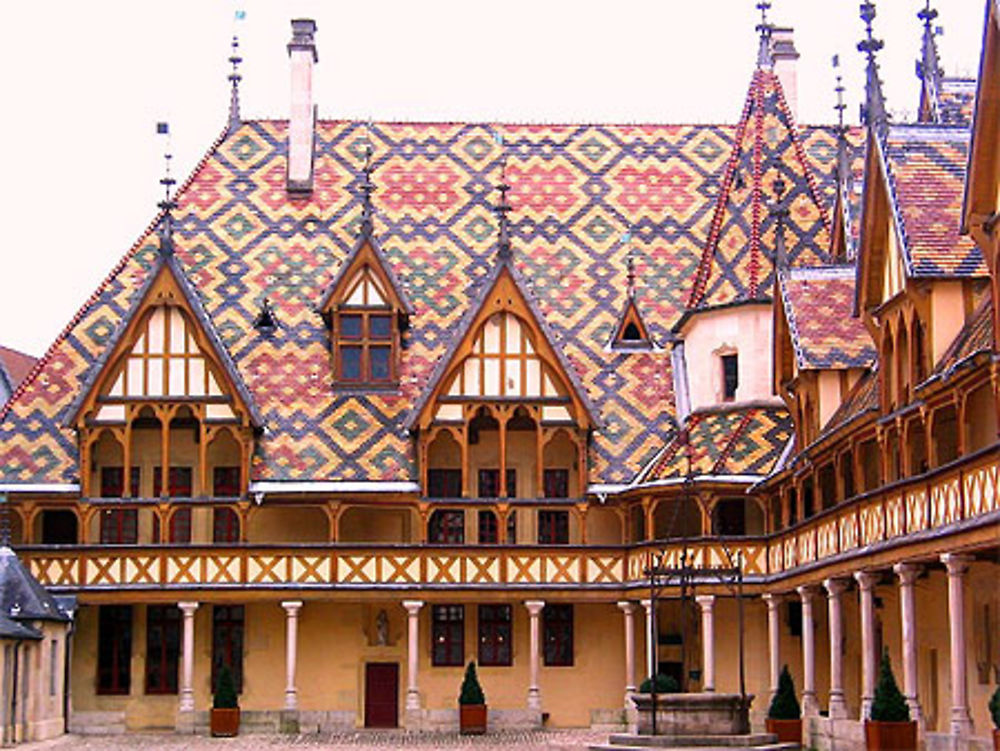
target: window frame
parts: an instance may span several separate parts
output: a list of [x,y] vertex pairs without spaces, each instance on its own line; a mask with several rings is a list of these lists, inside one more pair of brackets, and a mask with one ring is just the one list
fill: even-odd
[[212,614],[211,690],[213,694],[217,688],[220,668],[227,664],[232,674],[237,693],[243,693],[243,654],[245,646],[245,607],[241,605],[214,605]]
[[[192,498],[194,494],[194,476],[193,467],[186,465],[171,465],[169,469],[167,494],[163,496],[162,477],[162,468],[158,466],[153,466],[152,479],[152,498],[165,497]],[[186,490],[187,492],[176,492],[179,490]]]
[[560,603],[547,603],[544,607],[542,613],[542,638],[543,664],[548,667],[572,667],[574,663],[574,609],[572,604]]
[[[240,542],[241,527],[239,515],[234,509],[224,506],[213,508],[212,521],[213,543],[220,544],[231,544]],[[220,530],[226,533],[220,535]]]
[[[179,609],[172,605],[147,605],[146,611],[145,693],[157,695],[177,694],[179,686],[180,642],[181,634],[181,615]],[[154,665],[159,670],[159,682],[154,685],[152,669]]]
[[[213,466],[213,484],[212,488],[214,497],[235,498],[241,497],[242,493],[240,473],[242,468],[238,465]],[[234,488],[236,492],[224,492]]]
[[569,545],[569,512],[565,509],[539,509],[537,516],[537,540],[539,545]]
[[[739,358],[737,352],[726,352],[719,355],[721,372],[722,385],[721,392],[722,401],[727,402],[735,401],[739,386]],[[729,372],[728,364],[732,363],[732,373]],[[732,387],[730,390],[730,381]]]
[[431,606],[431,665],[435,667],[460,667],[464,664],[465,652],[464,638],[465,624],[464,604],[444,604]]
[[513,647],[512,643],[513,625],[513,608],[508,604],[479,604],[477,615],[477,655],[480,666],[510,667],[513,663]]
[[428,521],[427,538],[428,544],[443,545],[460,545],[465,543],[465,512],[461,509],[436,509],[431,515]]
[[138,541],[138,508],[101,508],[99,518],[99,537],[101,544],[118,545],[135,545]]
[[129,695],[131,687],[131,672],[133,617],[133,607],[129,605],[100,605],[98,613],[98,644],[96,666],[97,677],[96,690],[97,695]]
[[[334,331],[333,342],[335,383],[343,386],[388,387],[398,384],[398,351],[399,331],[394,312],[390,307],[372,306],[345,306],[337,309],[334,315]],[[360,348],[359,377],[349,378],[344,375],[343,352],[347,348]],[[388,375],[384,378],[375,378],[372,371],[372,350],[383,348],[388,349]],[[345,317],[361,317],[360,336],[348,336],[343,333]],[[376,336],[372,332],[371,319],[387,319],[389,323],[389,333],[387,337]]]
[[[192,512],[190,507],[185,506],[173,510],[169,516],[167,544],[190,544],[192,540]],[[153,543],[160,543],[160,516],[154,512],[153,519]]]

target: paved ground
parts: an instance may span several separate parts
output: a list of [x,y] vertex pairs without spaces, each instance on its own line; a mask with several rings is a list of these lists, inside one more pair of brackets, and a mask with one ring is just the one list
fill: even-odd
[[402,732],[364,731],[313,736],[285,737],[258,735],[246,735],[231,739],[215,739],[198,736],[185,736],[170,734],[128,734],[121,736],[64,736],[54,740],[18,746],[24,751],[114,751],[129,749],[164,749],[172,751],[281,751],[286,748],[301,751],[322,751],[326,749],[383,749],[405,747],[416,751],[455,747],[469,747],[485,751],[516,748],[528,751],[583,751],[589,744],[606,742],[609,734],[588,730],[501,732],[480,736],[462,736],[456,733],[426,734],[407,734]]

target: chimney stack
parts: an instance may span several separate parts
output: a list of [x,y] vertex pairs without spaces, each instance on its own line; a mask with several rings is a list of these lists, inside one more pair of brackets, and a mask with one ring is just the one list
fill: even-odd
[[312,94],[312,78],[313,66],[318,60],[314,39],[316,25],[313,19],[295,19],[291,21],[292,39],[287,46],[291,65],[291,105],[288,135],[288,155],[287,186],[288,192],[310,193],[313,185],[313,158],[316,112]]
[[797,61],[800,56],[795,47],[793,36],[793,27],[774,27],[771,34],[771,52],[774,65],[774,72],[778,77],[783,89],[784,95],[791,113],[793,120],[797,121]]

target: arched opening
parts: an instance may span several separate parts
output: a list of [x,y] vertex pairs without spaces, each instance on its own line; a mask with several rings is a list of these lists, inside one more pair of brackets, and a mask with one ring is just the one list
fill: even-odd
[[[500,479],[499,422],[489,409],[484,406],[478,408],[468,427],[468,458],[475,497],[500,497]],[[506,493],[513,493],[513,486]]]
[[200,423],[188,405],[177,408],[169,422],[168,460],[167,483],[162,480],[164,473],[160,466],[159,456],[154,460],[156,464],[153,471],[154,496],[162,496],[188,498],[204,491],[195,485],[199,460]]
[[907,439],[908,447],[907,451],[909,471],[910,475],[922,474],[928,470],[926,436],[923,423],[919,420],[913,420],[908,424]]
[[578,480],[578,472],[575,471],[578,466],[577,447],[571,438],[567,430],[558,430],[546,444],[543,451],[543,467],[544,497],[550,498],[557,497],[577,497],[581,496]]
[[964,410],[965,436],[967,451],[973,452],[992,444],[997,440],[997,424],[996,409],[991,385],[987,383],[980,386],[968,394]]
[[712,508],[712,534],[718,536],[737,536],[760,535],[764,533],[764,517],[762,507],[753,499],[748,497],[720,498]]
[[239,514],[234,509],[227,507],[214,507],[212,511],[212,542],[227,544],[239,542],[241,529]]
[[413,538],[413,514],[406,508],[377,508],[369,506],[357,506],[346,509],[340,516],[338,528],[339,536],[337,541],[347,543],[404,543],[411,542]]
[[304,543],[329,541],[329,521],[324,509],[308,506],[264,506],[253,510],[248,520],[247,537],[249,543]]
[[844,452],[840,456],[840,470],[843,495],[843,499],[850,499],[856,494],[853,456],[853,452],[849,450]]
[[897,356],[895,371],[898,382],[896,389],[897,401],[897,406],[901,406],[909,402],[910,385],[909,381],[910,369],[910,363],[909,340],[906,326],[901,318],[898,323]]
[[537,424],[525,406],[518,406],[507,422],[506,429],[506,471],[507,477],[506,497],[540,497],[541,489],[537,487],[536,475],[538,435]]
[[959,453],[957,416],[955,406],[950,404],[934,411],[933,415],[932,432],[933,462],[935,467],[941,466],[958,458]]
[[877,441],[872,438],[861,443],[859,447],[860,463],[860,476],[862,480],[862,492],[872,491],[881,485],[880,452]]
[[[99,435],[91,448],[91,463],[92,467],[90,487],[92,495],[99,497],[119,497],[123,495],[125,482],[123,465],[124,459],[124,451],[122,445],[110,429],[104,429]],[[131,492],[135,496],[139,491],[134,483]],[[133,480],[138,473],[138,467],[134,467],[133,472]]]
[[243,493],[241,476],[242,454],[240,444],[229,429],[218,429],[208,443],[206,454],[207,468],[206,478],[211,487],[202,489],[203,493],[222,498],[239,498]]
[[702,518],[701,509],[695,498],[685,497],[663,499],[658,503],[654,512],[654,539],[660,539],[698,537],[702,536]]
[[77,544],[79,540],[78,527],[78,517],[74,511],[67,509],[43,509],[36,517],[33,538],[43,544],[50,545],[68,545]]
[[804,479],[802,485],[803,519],[811,518],[816,512],[815,483],[811,476]]
[[623,543],[621,516],[614,509],[603,507],[592,507],[587,514],[587,536],[588,544],[599,545],[619,545]]
[[644,510],[640,505],[637,504],[632,506],[629,512],[630,524],[630,537],[629,542],[634,543],[643,542],[646,538],[646,522]]
[[886,479],[886,483],[891,483],[901,478],[901,457],[899,437],[898,433],[895,428],[891,428],[886,432],[885,443],[885,456],[888,475]]
[[836,469],[832,461],[821,466],[817,473],[820,495],[820,503],[823,510],[834,507],[838,501],[837,494],[837,486]]
[[880,362],[880,366],[883,372],[882,379],[883,402],[888,412],[893,411],[898,403],[896,392],[895,363],[895,353],[891,330],[887,327],[883,338],[882,355]]
[[434,544],[463,544],[465,540],[465,512],[460,509],[437,509],[429,517],[427,538],[428,542]]
[[914,385],[918,385],[924,381],[928,372],[927,355],[924,328],[919,318],[915,316],[913,321],[912,332],[912,343],[914,372]]
[[152,542],[158,544],[161,540],[168,544],[190,544],[192,540],[192,509],[188,507],[176,507],[170,509],[166,515],[166,534],[161,537],[161,520],[159,515],[154,513],[152,519]]
[[463,496],[462,453],[461,445],[449,430],[441,430],[434,437],[428,447],[427,456],[427,496],[435,498],[457,498]]
[[161,462],[162,423],[152,408],[145,405],[134,419],[131,426],[131,438],[132,476],[139,481],[132,485],[131,497],[159,497],[160,487],[154,492],[154,475]]

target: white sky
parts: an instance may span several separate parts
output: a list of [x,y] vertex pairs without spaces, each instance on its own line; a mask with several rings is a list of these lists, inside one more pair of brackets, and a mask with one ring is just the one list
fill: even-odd
[[[315,17],[319,58],[314,89],[321,117],[405,120],[655,122],[736,122],[756,57],[756,0],[492,0],[382,0],[342,1],[194,0],[64,1],[0,2],[0,100],[6,104],[0,127],[0,343],[40,356],[104,276],[155,215],[162,171],[162,142],[153,134],[158,120],[171,122],[176,177],[183,180],[224,126],[229,98],[227,61],[235,8],[247,11],[239,26],[243,57],[242,104],[244,117],[287,117],[289,18]],[[863,85],[863,61],[855,46],[863,31],[856,0],[775,0],[771,21],[793,26],[799,53],[799,122],[824,123],[834,121],[832,55],[839,52],[848,89],[848,118],[856,122]],[[916,15],[924,0],[880,0],[874,30],[887,44],[879,57],[889,109],[914,111],[919,94],[914,68],[922,30]],[[938,0],[942,65],[948,74],[976,75],[982,34],[984,0]]]

